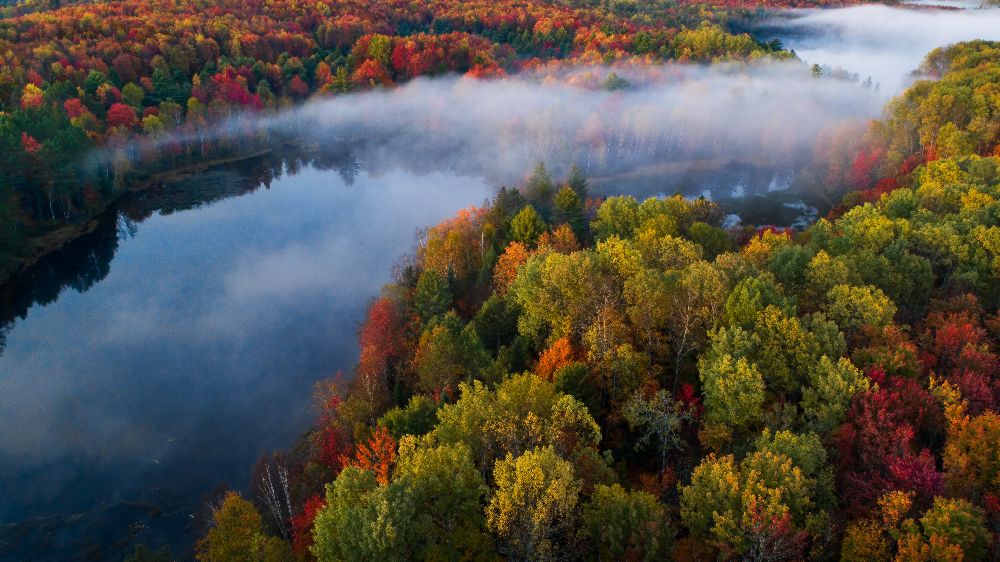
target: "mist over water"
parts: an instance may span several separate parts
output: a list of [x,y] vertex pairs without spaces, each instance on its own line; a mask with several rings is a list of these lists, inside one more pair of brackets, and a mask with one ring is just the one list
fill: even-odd
[[838,9],[792,10],[760,26],[759,31],[768,36],[776,36],[782,39],[786,49],[791,49],[808,64],[818,64],[855,73],[862,81],[869,77],[880,86],[882,97],[888,98],[902,92],[914,78],[908,75],[918,67],[928,52],[938,47],[973,39],[1000,40],[1000,8],[978,8],[978,2],[922,0],[915,4],[971,8],[953,10],[867,5]]
[[[544,161],[558,176],[576,162],[592,177],[612,175],[647,166],[712,161],[717,163],[734,162],[775,169],[794,169],[811,158],[817,137],[829,127],[851,123],[859,125],[880,112],[881,100],[872,90],[844,80],[812,78],[807,66],[795,61],[746,67],[669,65],[647,68],[587,68],[561,72],[558,77],[528,76],[486,81],[457,78],[418,79],[397,88],[324,99],[272,120],[268,126],[303,133],[322,143],[363,138],[362,161],[406,162],[431,169],[448,169],[481,175],[498,183],[516,183],[537,161]],[[630,82],[626,89],[608,92],[598,86],[611,71]],[[692,195],[700,195],[706,186],[691,186]]]

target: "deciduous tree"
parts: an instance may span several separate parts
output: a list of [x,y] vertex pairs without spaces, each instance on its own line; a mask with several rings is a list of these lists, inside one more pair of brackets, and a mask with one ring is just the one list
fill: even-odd
[[528,451],[515,458],[510,452],[503,460],[497,461],[494,473],[496,490],[486,509],[488,526],[500,540],[502,550],[513,560],[554,560],[572,544],[578,522],[578,511],[580,484],[574,477],[572,465],[559,457],[551,446]]

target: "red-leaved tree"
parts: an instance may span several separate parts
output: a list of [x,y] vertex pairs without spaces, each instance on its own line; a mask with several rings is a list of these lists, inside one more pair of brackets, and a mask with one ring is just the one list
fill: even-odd
[[313,495],[305,501],[302,512],[296,515],[292,519],[292,543],[293,549],[296,555],[303,559],[307,559],[311,556],[309,550],[313,543],[312,531],[315,519],[320,510],[326,505],[324,498],[319,495]]
[[354,459],[344,457],[341,462],[345,466],[353,466],[374,472],[378,482],[383,485],[387,485],[392,469],[395,465],[397,456],[397,444],[384,426],[380,426],[367,442],[358,444],[355,450]]

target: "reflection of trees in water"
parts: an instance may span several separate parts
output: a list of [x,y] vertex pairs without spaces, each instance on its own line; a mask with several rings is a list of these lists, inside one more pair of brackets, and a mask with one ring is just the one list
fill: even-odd
[[360,161],[353,159],[336,168],[339,174],[347,186],[352,186],[361,170],[361,166]]
[[[67,287],[83,292],[106,277],[120,240],[134,237],[138,225],[157,212],[165,215],[208,205],[227,198],[246,195],[261,188],[269,189],[274,181],[285,175],[292,176],[307,168],[335,171],[349,187],[363,171],[375,175],[395,169],[418,175],[445,171],[461,175],[481,175],[488,182],[497,184],[517,180],[474,167],[482,160],[455,158],[465,147],[435,143],[423,144],[417,139],[394,139],[372,134],[367,136],[353,135],[336,138],[329,137],[291,143],[271,152],[240,162],[219,166],[186,179],[158,186],[127,196],[99,219],[96,230],[73,241],[0,287],[0,353],[14,321],[25,316],[32,305],[53,303]],[[687,195],[698,195],[708,184],[718,184],[719,192],[711,188],[713,197],[724,196],[738,183],[750,186],[747,195],[753,195],[753,186],[763,187],[773,182],[775,170],[739,163],[728,163],[712,171],[696,166],[666,170],[655,167],[646,174],[635,174],[636,167],[627,167],[632,173],[594,178],[594,185],[601,191],[654,195],[665,192],[683,191]],[[657,152],[624,142],[619,146],[602,150],[640,155],[634,157],[656,160]],[[752,179],[736,182],[736,177],[745,175]],[[619,165],[627,159],[610,158]]]
[[[53,303],[67,287],[83,292],[107,276],[119,242],[134,236],[139,224],[155,213],[168,214],[198,208],[227,198],[243,196],[262,188],[269,189],[273,182],[285,175],[292,176],[307,168],[336,171],[346,185],[352,186],[362,171],[375,175],[395,169],[419,175],[445,171],[461,175],[485,175],[488,182],[500,184],[512,178],[490,177],[489,170],[470,168],[473,164],[453,157],[463,149],[456,146],[446,148],[452,153],[426,153],[426,147],[397,150],[401,142],[374,135],[366,137],[352,136],[301,141],[244,161],[220,166],[182,180],[158,186],[127,196],[99,219],[96,230],[73,241],[0,287],[0,352],[14,321],[24,317],[33,305]],[[668,173],[658,169],[647,177],[630,174],[621,176],[622,192],[658,194],[666,184],[694,196],[712,175],[721,186],[731,187],[733,173],[760,175],[762,180],[747,183],[766,185],[765,173],[773,175],[773,170],[759,170],[731,164],[712,174],[701,168]],[[595,185],[605,184],[606,192],[620,191],[611,186],[615,179],[595,180]],[[689,180],[691,189],[683,189]]]
[[261,188],[269,189],[273,181],[286,174],[291,176],[308,167],[337,171],[349,186],[361,170],[361,165],[347,146],[339,145],[322,150],[316,147],[285,149],[263,155],[250,160],[220,167],[178,182],[159,186],[127,196],[98,220],[97,227],[93,231],[70,242],[58,251],[44,257],[32,267],[14,277],[0,288],[0,354],[4,352],[7,336],[17,319],[24,319],[34,304],[44,305],[55,302],[63,291],[70,288],[83,293],[107,276],[120,241],[134,237],[139,224],[158,212],[164,215],[212,204],[223,199],[245,195]]
[[64,288],[72,288],[80,292],[86,291],[109,273],[111,260],[117,248],[118,238],[116,214],[100,218],[96,228],[91,233],[71,242],[55,253],[45,257],[28,270],[15,277],[0,289],[0,302],[3,306],[1,320],[6,331],[15,319],[24,317],[33,304],[48,304],[56,301]]

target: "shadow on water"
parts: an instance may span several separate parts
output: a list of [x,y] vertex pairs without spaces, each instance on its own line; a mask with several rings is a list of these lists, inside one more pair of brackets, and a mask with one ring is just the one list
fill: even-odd
[[[68,290],[85,293],[108,276],[120,242],[135,236],[139,225],[155,214],[168,215],[209,205],[228,198],[239,197],[270,187],[273,181],[283,176],[293,176],[306,167],[336,171],[349,187],[360,172],[359,162],[348,149],[338,146],[322,151],[287,148],[234,164],[229,164],[168,185],[158,185],[144,191],[127,195],[98,219],[94,229],[47,256],[0,287],[0,356],[4,352],[8,334],[33,306],[54,304]],[[166,537],[198,535],[203,531],[191,529],[204,523],[190,515],[190,500],[167,490],[159,490],[140,501],[99,502],[84,514],[46,513],[30,515],[14,523],[0,524],[0,559],[28,559],[38,556],[40,544],[51,554],[62,553],[63,559],[103,559],[111,552],[130,552],[132,537],[141,535],[154,520],[159,534]],[[121,521],[128,521],[128,533],[122,538]],[[6,495],[0,486],[0,497]]]
[[285,175],[293,176],[306,167],[336,171],[349,187],[360,172],[360,163],[347,146],[339,144],[319,150],[315,146],[305,150],[287,147],[234,164],[228,164],[174,183],[157,185],[142,192],[129,194],[97,219],[97,226],[91,232],[71,241],[57,251],[45,256],[29,269],[13,277],[0,288],[0,355],[4,352],[7,335],[17,320],[25,318],[32,306],[55,303],[65,290],[84,293],[106,277],[121,240],[134,237],[138,225],[155,214],[166,215],[197,208],[229,198],[250,194],[260,189],[269,189],[273,181]]

